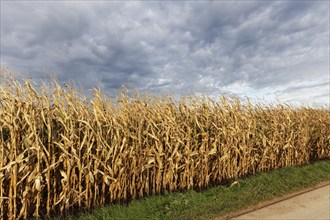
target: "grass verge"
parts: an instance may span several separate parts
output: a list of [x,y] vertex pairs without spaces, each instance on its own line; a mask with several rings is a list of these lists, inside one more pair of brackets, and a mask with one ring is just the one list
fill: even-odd
[[208,219],[224,215],[230,212],[236,211],[258,203],[264,201],[269,200],[296,191],[313,186],[323,181],[330,180],[330,160],[326,160],[311,164],[306,166],[286,168],[235,180],[240,184],[232,184],[232,186],[218,186],[199,192],[192,190],[184,193],[179,192],[168,194],[152,196],[130,202],[128,205],[112,205],[96,209],[92,212],[88,214],[81,214],[77,216],[71,216],[67,219],[77,219],[85,220],[94,219],[136,219]]

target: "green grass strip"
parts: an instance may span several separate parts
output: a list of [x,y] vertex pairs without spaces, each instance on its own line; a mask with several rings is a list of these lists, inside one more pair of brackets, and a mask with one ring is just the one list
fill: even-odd
[[128,205],[111,205],[96,209],[91,214],[81,214],[77,216],[72,216],[68,219],[94,220],[95,219],[123,219],[127,220],[146,219],[208,219],[216,217],[245,208],[263,201],[269,200],[289,193],[313,186],[323,181],[330,180],[330,160],[327,160],[314,163],[306,166],[300,167],[285,168],[268,173],[264,173],[236,180],[240,183],[234,186],[218,186],[199,192],[193,190],[182,193],[179,192],[168,194],[152,196],[130,202]]

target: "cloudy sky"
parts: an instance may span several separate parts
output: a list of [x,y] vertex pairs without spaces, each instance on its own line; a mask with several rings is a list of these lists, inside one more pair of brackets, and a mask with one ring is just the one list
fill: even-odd
[[100,87],[110,94],[123,85],[129,85],[152,94],[171,93],[175,95],[190,94],[215,96],[226,94],[270,101],[277,100],[306,105],[329,105],[329,1],[323,1],[155,1],[128,1],[124,2],[104,1],[7,1],[1,0],[1,65],[32,77],[35,81],[47,79],[48,73],[54,72],[60,82],[72,81],[83,86],[87,90],[93,87]]

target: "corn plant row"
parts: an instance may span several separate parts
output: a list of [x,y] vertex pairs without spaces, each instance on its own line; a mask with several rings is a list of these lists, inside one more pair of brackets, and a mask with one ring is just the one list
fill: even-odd
[[247,101],[243,103],[237,99],[222,97],[217,101],[209,98],[183,97],[178,101],[169,96],[158,97],[136,94],[132,96],[124,92],[118,94],[116,100],[112,100],[96,89],[92,98],[87,99],[73,87],[62,88],[55,80],[51,85],[36,85],[31,80],[19,81],[3,71],[0,90],[0,219],[12,219],[36,217],[43,218],[54,214],[65,216],[68,212],[87,210],[106,204],[138,198],[147,195],[195,188],[199,189],[240,177],[285,167],[303,165],[316,160],[330,159],[330,109],[296,108],[284,105],[267,106],[251,104]]

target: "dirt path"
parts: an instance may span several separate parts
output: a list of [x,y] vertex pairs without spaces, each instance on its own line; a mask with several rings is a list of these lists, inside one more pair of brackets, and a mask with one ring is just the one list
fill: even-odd
[[320,188],[298,195],[273,204],[268,205],[260,209],[232,218],[236,220],[261,219],[279,219],[283,220],[292,219],[298,220],[303,219],[313,219],[317,220],[322,219],[330,220],[330,185],[327,185]]

